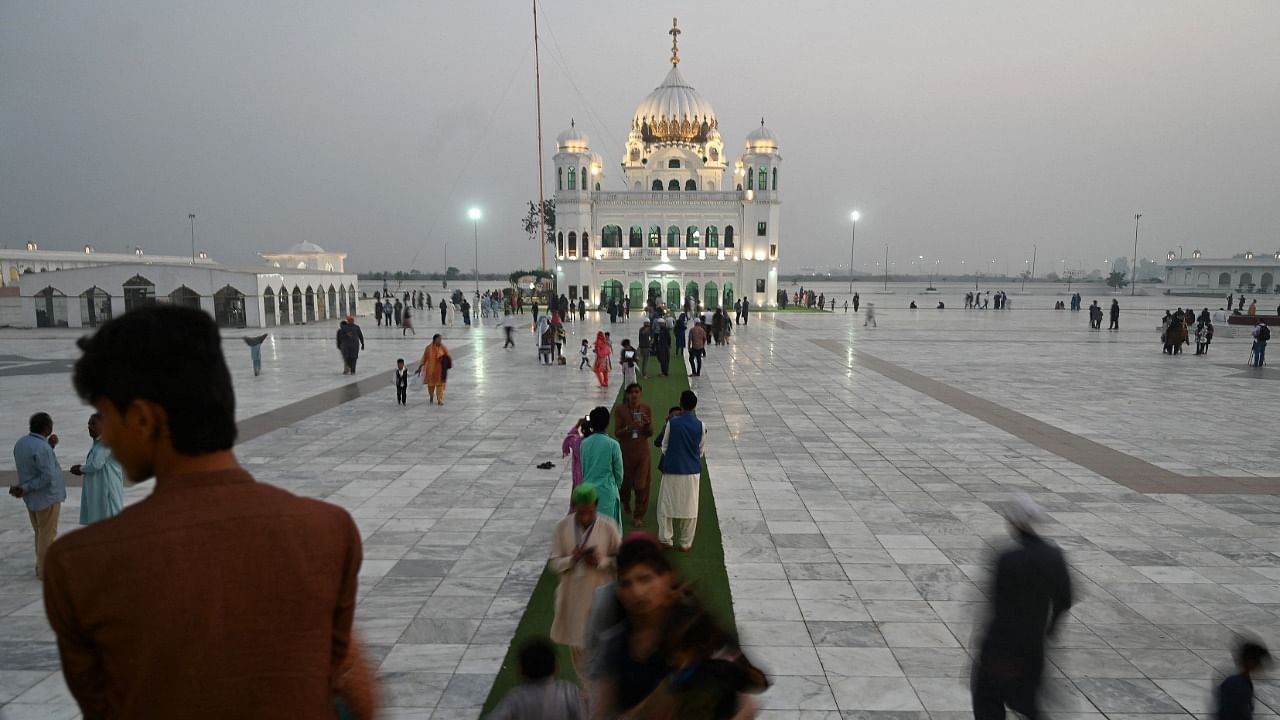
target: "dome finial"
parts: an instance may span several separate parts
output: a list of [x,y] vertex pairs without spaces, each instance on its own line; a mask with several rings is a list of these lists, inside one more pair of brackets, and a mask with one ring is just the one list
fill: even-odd
[[571,128],[575,127],[575,119],[571,117]]
[[678,35],[682,33],[678,26],[678,18],[673,17],[673,22],[672,29],[668,32],[672,37],[672,56],[670,61],[673,66],[678,66],[680,60],[678,56]]
[[761,127],[764,127],[765,125],[765,121],[763,117],[762,116],[760,123]]

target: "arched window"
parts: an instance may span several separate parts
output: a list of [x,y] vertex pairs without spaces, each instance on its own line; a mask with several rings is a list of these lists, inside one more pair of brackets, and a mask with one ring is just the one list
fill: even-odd
[[[215,321],[219,327],[242,328],[246,327],[245,296],[240,290],[228,284],[214,293],[214,313]],[[322,300],[325,294],[321,291]]]
[[308,286],[305,292],[305,300],[306,322],[314,323],[316,321],[315,302],[314,289],[310,286]]
[[675,248],[679,247],[680,230],[678,226],[673,225],[668,227],[667,236],[667,248]]
[[654,225],[649,227],[648,236],[648,248],[659,248],[661,245],[661,230],[660,226]]
[[601,184],[597,181],[594,186],[594,190],[598,192],[601,190]]
[[734,248],[734,227],[730,225],[725,227],[724,234],[724,246],[727,248]]
[[349,314],[353,314],[349,310],[346,287],[344,286],[339,286],[338,290],[339,304],[339,312],[341,318]]
[[668,187],[667,186],[668,191],[680,191],[680,186],[679,181],[675,179],[669,180]]
[[605,248],[621,248],[621,228],[616,225],[608,225],[603,228],[603,236],[602,246]]
[[772,189],[777,192],[778,186],[778,168],[774,167],[772,171]]
[[632,162],[639,162],[640,158],[640,152],[639,148],[633,148],[630,152],[630,158]]
[[719,157],[719,151],[714,147],[710,149],[710,158],[712,162],[718,161]]
[[577,248],[578,244],[576,232],[570,231],[568,234],[568,249],[569,257],[575,257],[577,254]]
[[708,226],[705,231],[706,245],[707,249],[718,248],[719,246],[719,236],[718,229],[714,226]]
[[563,232],[559,232],[557,235],[557,256],[563,257],[565,253],[565,238]]
[[290,316],[290,295],[287,288],[281,287],[278,294],[279,306],[279,312],[278,316],[280,325],[288,325]]
[[568,170],[567,180],[568,190],[577,190],[576,179],[576,168],[570,167]]
[[557,168],[557,191],[560,191],[564,189],[563,184],[563,168]]
[[68,327],[69,323],[67,316],[67,299],[64,292],[49,286],[36,293],[34,297],[36,314],[36,327]]
[[155,284],[148,279],[140,275],[135,275],[123,284],[124,303],[126,312],[135,308],[155,304]]
[[[276,301],[275,294],[272,288],[268,287],[263,291],[263,308],[265,314],[263,324],[264,328],[277,325],[276,316]],[[345,314],[345,289],[342,296],[344,305],[343,310],[343,314]]]
[[585,191],[588,190],[588,176],[586,168],[582,167],[580,171],[581,189]]
[[292,292],[292,311],[291,315],[294,324],[303,324],[304,320],[303,301],[303,295],[301,289],[296,285]]
[[699,230],[697,226],[691,225],[686,230],[686,247],[693,248],[699,247],[700,243],[699,236]]
[[170,302],[175,305],[196,309],[200,309],[201,301],[199,294],[187,286],[183,285],[171,292],[169,296]]
[[688,179],[685,184],[684,191],[697,191],[696,181],[692,179]]
[[[761,191],[766,191],[768,188],[768,173],[767,168],[761,167],[759,170],[759,179],[758,186]],[[572,184],[572,179],[570,181]]]
[[704,306],[709,309],[715,309],[719,307],[719,299],[720,301],[719,289],[716,283],[712,281],[708,281],[705,285],[704,290]]
[[681,168],[681,160],[672,158],[674,159],[669,159],[668,164],[668,169],[677,169]]
[[1253,285],[1253,278],[1251,273],[1246,272],[1241,274],[1238,285],[1238,287],[1244,289],[1249,288],[1251,289]]
[[1229,287],[1231,282],[1231,276],[1229,272],[1224,272],[1219,274],[1218,281],[1218,287]]
[[754,190],[754,175],[753,168],[748,167],[746,171],[747,187],[748,190]]
[[659,179],[655,179],[652,184],[651,191],[663,191],[663,182]]
[[628,246],[631,248],[643,248],[643,228],[638,225],[632,225],[629,231]]
[[582,234],[581,251],[581,257],[586,257],[590,254],[589,236],[588,232],[584,231]]
[[744,189],[743,188],[740,182],[736,186],[736,191],[740,192]]

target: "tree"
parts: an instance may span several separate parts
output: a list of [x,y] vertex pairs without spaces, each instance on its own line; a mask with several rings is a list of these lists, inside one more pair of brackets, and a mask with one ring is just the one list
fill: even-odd
[[1058,282],[1060,278],[1056,272],[1050,272],[1045,275],[1047,281],[1054,282]]
[[1112,271],[1107,279],[1106,284],[1110,287],[1118,289],[1122,289],[1130,283],[1125,279],[1126,273],[1122,271]]
[[449,266],[446,271],[445,275],[445,279],[449,280],[453,280],[458,278],[461,274],[460,270],[456,267],[452,266]]
[[[543,210],[546,236],[545,241],[549,244],[555,244],[555,199],[548,199],[543,202]],[[522,220],[522,226],[531,241],[535,239],[540,219],[537,201],[529,201],[527,214]]]

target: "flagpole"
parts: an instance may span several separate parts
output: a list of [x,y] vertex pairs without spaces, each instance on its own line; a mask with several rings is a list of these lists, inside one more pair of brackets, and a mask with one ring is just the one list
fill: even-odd
[[539,204],[539,231],[537,239],[540,251],[540,267],[545,272],[547,268],[545,254],[546,237],[545,224],[544,177],[541,104],[540,89],[540,64],[538,42],[537,19],[537,0],[533,0],[533,18],[535,62],[535,90],[537,114],[537,136]]

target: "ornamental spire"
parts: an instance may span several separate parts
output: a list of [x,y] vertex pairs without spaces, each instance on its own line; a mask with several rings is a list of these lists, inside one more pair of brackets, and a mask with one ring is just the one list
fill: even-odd
[[678,27],[678,19],[673,16],[673,22],[672,29],[668,31],[672,38],[672,56],[670,61],[673,66],[678,66],[680,60],[678,56],[678,35],[682,32]]

